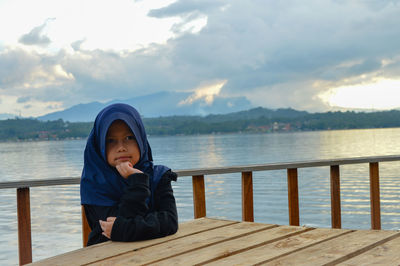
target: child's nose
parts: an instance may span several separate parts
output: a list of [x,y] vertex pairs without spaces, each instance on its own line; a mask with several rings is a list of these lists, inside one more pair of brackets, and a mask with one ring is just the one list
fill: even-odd
[[126,146],[124,142],[122,141],[118,143],[118,151],[126,151]]

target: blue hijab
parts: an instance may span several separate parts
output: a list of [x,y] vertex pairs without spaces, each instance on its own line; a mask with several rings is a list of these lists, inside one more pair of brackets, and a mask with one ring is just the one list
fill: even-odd
[[127,180],[122,177],[115,168],[109,165],[106,158],[106,137],[108,129],[113,122],[117,120],[122,120],[128,125],[134,135],[140,150],[140,159],[134,167],[149,175],[149,179],[151,194],[151,201],[158,183],[165,172],[171,170],[165,166],[159,165],[153,165],[153,161],[151,149],[148,142],[144,126],[139,113],[132,107],[126,104],[112,104],[103,109],[96,117],[93,128],[89,135],[84,153],[84,165],[82,173],[80,188],[81,200],[81,204],[95,205],[100,206],[113,206],[118,204],[123,193],[124,189],[127,185]]

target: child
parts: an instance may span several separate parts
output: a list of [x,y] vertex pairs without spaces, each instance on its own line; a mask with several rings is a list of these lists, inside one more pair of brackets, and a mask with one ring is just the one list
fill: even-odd
[[84,165],[82,174],[80,190],[81,196],[81,203],[84,207],[86,216],[91,230],[87,245],[97,244],[108,240],[119,241],[132,241],[156,238],[174,234],[178,228],[178,220],[175,200],[170,180],[176,181],[177,175],[164,165],[153,165],[152,153],[147,139],[143,123],[138,112],[131,106],[124,104],[113,104],[103,109],[96,117],[93,128],[88,138],[84,154]]

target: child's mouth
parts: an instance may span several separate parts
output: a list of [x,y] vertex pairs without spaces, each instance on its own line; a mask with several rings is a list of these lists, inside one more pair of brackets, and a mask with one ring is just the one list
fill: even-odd
[[129,161],[130,159],[130,157],[128,156],[123,156],[125,157],[120,157],[116,158],[116,161],[124,161],[122,162],[126,161]]

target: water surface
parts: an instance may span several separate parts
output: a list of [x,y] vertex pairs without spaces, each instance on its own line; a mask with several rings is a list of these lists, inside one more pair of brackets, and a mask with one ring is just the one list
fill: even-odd
[[[400,154],[400,128],[388,129],[354,130],[286,133],[272,134],[245,134],[149,137],[156,164],[166,164],[173,169],[185,169],[298,161]],[[66,186],[31,188],[31,206],[33,257],[34,261],[82,247],[79,185]],[[79,177],[82,169],[85,140],[61,141],[0,143],[0,182],[18,180],[70,177]],[[370,228],[369,185],[369,173],[368,164],[341,166],[341,186],[342,228],[366,229]],[[309,226],[330,227],[330,192],[329,167],[306,168],[298,170],[299,180],[300,224]],[[286,170],[253,172],[255,222],[288,224]],[[241,173],[205,176],[207,216],[236,220],[241,220]],[[400,229],[400,162],[386,162],[380,164],[380,178],[382,229]],[[16,201],[15,189],[2,189],[0,193],[0,230],[2,237],[0,248],[0,264],[18,264]],[[190,177],[182,177],[173,186],[178,208],[179,222],[193,219],[192,186]]]

